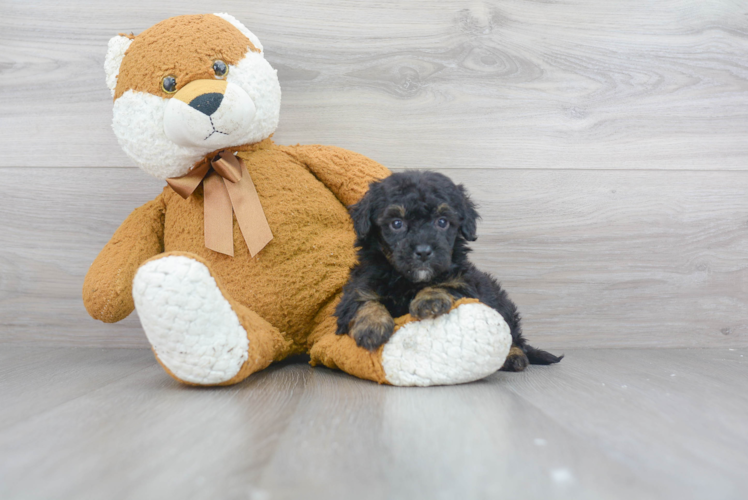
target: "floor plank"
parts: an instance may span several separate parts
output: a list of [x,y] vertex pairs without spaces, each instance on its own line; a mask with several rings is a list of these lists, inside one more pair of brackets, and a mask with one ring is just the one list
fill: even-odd
[[151,357],[151,367],[138,370],[118,381],[82,395],[49,411],[44,411],[0,432],[0,498],[108,499],[193,498],[247,498],[248,488],[267,462],[277,440],[292,413],[309,372],[308,364],[270,368],[242,385],[223,389],[192,389],[174,382],[156,365],[148,351],[140,352]]
[[[556,423],[504,388],[500,379],[453,387],[440,387],[424,389],[381,387],[360,382],[342,373],[321,369],[316,370],[291,422],[260,482],[260,487],[274,498],[294,499],[306,494],[316,498],[350,498],[355,489],[357,498],[451,499],[458,498],[567,498],[571,499],[634,498],[637,493],[656,489],[647,478],[639,479],[627,468],[605,457],[600,451],[573,437]],[[532,439],[539,433],[556,438],[547,446],[536,446]],[[618,485],[617,491],[610,491],[610,484]]]
[[0,430],[6,428],[117,381],[145,368],[155,366],[156,362],[149,350],[117,349],[76,349],[66,348],[28,349],[13,347],[3,347],[4,355],[0,356],[0,394],[2,394],[2,405],[0,409]]
[[103,65],[108,39],[119,32],[137,33],[170,16],[208,11],[229,12],[244,22],[263,40],[269,61],[278,69],[284,99],[277,139],[285,143],[324,143],[353,149],[393,167],[429,166],[443,168],[746,169],[748,154],[748,71],[743,2],[732,0],[701,2],[631,0],[624,3],[589,0],[542,2],[390,1],[358,2],[354,8],[346,0],[293,2],[216,0],[210,3],[188,0],[174,4],[145,1],[115,2],[38,0],[34,2],[4,2],[0,30],[0,51],[3,55],[0,77],[0,166],[132,166],[111,133],[111,96],[104,83]]
[[616,350],[577,350],[570,353],[562,370],[539,370],[504,379],[508,388],[577,435],[595,444],[608,456],[632,468],[638,475],[654,475],[691,498],[742,498],[748,491],[748,481],[744,473],[748,464],[748,397],[745,386],[748,375],[748,350],[676,349],[653,350],[620,349]]
[[[562,363],[552,367],[532,367],[522,374],[498,373],[478,383],[450,387],[398,388],[377,385],[337,372],[292,361],[274,366],[231,388],[199,389],[180,386],[155,365],[149,352],[81,349],[37,349],[38,358],[56,361],[8,367],[0,373],[0,415],[10,399],[6,387],[25,382],[26,399],[16,399],[15,411],[26,404],[25,418],[0,429],[0,496],[7,500],[35,498],[81,499],[218,498],[282,499],[287,498],[466,498],[589,499],[620,498],[697,499],[741,499],[748,490],[744,472],[748,463],[747,395],[748,349],[638,349],[570,350]],[[45,384],[58,373],[65,374],[56,389],[71,395],[88,384],[90,388],[53,406],[35,406],[32,395],[47,399],[51,391]],[[102,380],[106,356],[120,379]],[[6,346],[0,353],[18,353],[18,360],[32,354],[30,349]]]
[[84,276],[93,260],[125,218],[138,206],[156,197],[165,184],[133,168],[111,169],[34,169],[36,179],[32,187],[27,185],[29,169],[5,169],[0,171],[3,181],[0,186],[0,229],[4,235],[0,248],[0,342],[35,343],[40,333],[48,340],[47,345],[78,346],[149,347],[135,314],[120,323],[105,325],[90,318],[84,308],[81,295]]

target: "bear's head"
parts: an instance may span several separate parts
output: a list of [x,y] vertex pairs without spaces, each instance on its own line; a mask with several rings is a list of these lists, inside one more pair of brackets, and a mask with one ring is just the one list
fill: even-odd
[[227,14],[177,16],[163,21],[135,36],[116,36],[110,40],[105,62],[106,80],[114,98],[113,129],[123,150],[147,173],[162,179],[184,175],[197,163],[214,151],[255,143],[269,137],[278,125],[281,94],[276,72],[265,59],[262,46],[258,38],[233,17]]

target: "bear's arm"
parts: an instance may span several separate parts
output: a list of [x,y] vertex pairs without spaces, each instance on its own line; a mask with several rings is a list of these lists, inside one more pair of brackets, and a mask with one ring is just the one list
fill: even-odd
[[86,275],[83,287],[83,299],[86,309],[93,318],[108,323],[112,323],[122,320],[133,311],[132,284],[136,271],[143,262],[163,251],[164,217],[165,207],[162,193],[155,199],[134,210],[121,225],[94,261]]
[[347,206],[357,203],[368,190],[369,184],[373,181],[382,179],[392,174],[387,168],[376,162],[360,154],[337,147],[317,145],[298,145],[296,146],[280,146],[284,151],[308,168],[311,173],[331,190],[341,203]]

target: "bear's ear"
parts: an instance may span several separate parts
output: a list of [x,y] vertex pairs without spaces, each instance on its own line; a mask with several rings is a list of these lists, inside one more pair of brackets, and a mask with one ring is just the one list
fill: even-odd
[[215,13],[215,15],[229,22],[235,27],[250,40],[253,45],[262,53],[263,49],[262,45],[258,37],[247,28],[239,21],[233,16],[229,14],[225,13]]
[[127,50],[132,42],[132,38],[121,34],[110,39],[108,45],[108,50],[106,55],[104,67],[106,75],[106,83],[111,92],[113,98],[114,97],[117,79],[122,61]]

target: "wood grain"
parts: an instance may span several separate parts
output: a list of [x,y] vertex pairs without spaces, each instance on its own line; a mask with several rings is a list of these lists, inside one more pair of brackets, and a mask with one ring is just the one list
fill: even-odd
[[748,460],[748,422],[742,416],[748,409],[748,398],[745,391],[738,388],[748,376],[748,353],[744,350],[647,350],[622,349],[618,350],[575,350],[562,362],[569,362],[561,371],[540,370],[509,377],[497,374],[510,390],[532,404],[574,434],[594,444],[612,459],[633,469],[637,477],[654,474],[670,489],[679,489],[684,498],[741,498],[748,490],[748,481],[744,473]]
[[473,259],[482,268],[496,275],[518,304],[524,316],[524,333],[544,345],[585,347],[592,338],[596,347],[651,346],[692,347],[743,345],[748,339],[748,263],[744,257],[748,241],[748,206],[744,206],[748,190],[748,177],[745,173],[578,171],[473,171],[454,170],[447,173],[473,190],[484,217]]
[[[14,367],[0,372],[0,387],[26,391],[23,399],[1,392],[0,416],[0,421],[14,423],[0,428],[0,497],[9,500],[33,498],[80,499],[172,498],[285,499],[399,499],[504,498],[585,500],[647,498],[688,500],[706,498],[743,499],[747,490],[748,438],[746,384],[748,373],[748,349],[598,349],[572,349],[560,365],[530,368],[522,373],[497,373],[477,383],[449,387],[399,388],[379,385],[309,364],[285,363],[270,367],[234,387],[200,389],[181,386],[160,370],[148,350],[32,349],[6,346],[0,353],[18,355]],[[39,400],[53,393],[48,381],[63,373],[54,390],[54,404],[44,405]],[[111,364],[109,376],[101,367]]]
[[[748,346],[748,261],[744,258],[748,240],[748,173],[734,172],[495,170],[442,170],[469,188],[484,215],[472,259],[483,269],[497,275],[523,313],[525,333],[535,345],[562,351],[572,347],[661,347]],[[134,315],[118,325],[106,325],[88,318],[80,299],[83,276],[94,258],[130,210],[156,196],[163,185],[136,169],[36,169],[35,182],[29,186],[26,169],[2,169],[7,176],[0,186],[0,232],[4,237],[0,250],[0,342],[47,345],[148,346]]]
[[[0,5],[0,350],[0,497],[5,498],[362,498],[695,498],[745,498],[748,439],[746,383],[748,364],[748,148],[748,6],[739,0],[593,1],[410,1],[212,2],[112,2],[35,0]],[[148,349],[72,349],[66,346],[148,347],[135,315],[114,326],[90,320],[79,299],[83,276],[94,257],[131,210],[158,194],[163,184],[132,167],[110,130],[111,98],[104,84],[103,63],[108,38],[120,32],[139,32],[168,16],[209,10],[234,14],[260,37],[284,89],[278,143],[328,143],[361,152],[393,168],[436,168],[467,185],[483,214],[473,260],[500,278],[524,315],[524,330],[533,344],[568,355],[560,365],[513,374],[499,373],[470,385],[413,390],[378,386],[337,372],[295,363],[277,364],[230,389],[183,388],[162,372]],[[709,346],[720,349],[651,349]]]
[[2,169],[3,181],[0,187],[0,233],[3,237],[0,247],[0,340],[34,344],[40,340],[39,332],[53,344],[134,347],[148,345],[137,318],[133,315],[120,323],[106,326],[90,318],[82,305],[81,293],[84,276],[93,260],[122,222],[133,209],[158,195],[164,184],[133,168],[103,169]]
[[[736,0],[599,2],[594,0],[546,2],[384,1],[280,2],[214,1],[209,10],[230,12],[256,32],[266,46],[268,59],[278,70],[284,94],[280,128],[275,136],[281,143],[332,143],[369,155],[391,167],[615,169],[745,169],[748,164],[748,33],[745,3]],[[133,165],[120,149],[110,129],[111,98],[104,84],[103,63],[108,38],[120,32],[139,32],[169,16],[207,10],[206,4],[193,0],[174,2],[60,2],[44,1],[3,3],[0,27],[0,166],[89,167]]]
[[[266,370],[244,384],[227,389],[194,389],[181,385],[165,375],[147,350],[136,351],[138,363],[149,359],[149,367],[136,370],[112,384],[101,383],[98,389],[73,397],[66,403],[36,414],[0,433],[0,494],[4,499],[29,497],[44,498],[208,498],[220,483],[220,498],[249,498],[249,487],[261,473],[296,406],[309,373],[308,365],[296,365],[285,370],[280,366]],[[69,359],[67,363],[91,376],[90,386],[99,381],[99,374],[83,356],[89,349],[82,349],[78,360]],[[23,382],[23,375],[19,374],[8,381]],[[109,350],[113,362],[118,358],[116,350]],[[60,365],[53,356],[48,365],[55,367]],[[11,416],[19,413],[19,408],[9,408]],[[52,370],[40,370],[48,376],[55,374]],[[41,381],[36,378],[37,395]]]
[[[272,495],[292,499],[303,491],[315,498],[350,498],[352,485],[360,492],[356,497],[366,499],[397,498],[415,499],[492,498],[542,498],[552,491],[561,498],[589,499],[606,498],[631,498],[653,488],[650,477],[635,477],[628,468],[614,462],[582,440],[570,437],[569,433],[528,403],[501,386],[500,379],[459,386],[417,390],[365,384],[343,373],[314,369],[312,378],[262,478],[261,487]],[[541,430],[557,438],[552,447],[532,446],[533,437]],[[564,476],[569,469],[574,469],[575,477],[568,481],[554,476]],[[610,491],[610,483],[620,485],[616,491]]]
[[0,414],[0,429],[4,429],[50,410],[146,368],[153,367],[157,364],[150,350],[120,349],[106,350],[102,349],[14,348],[4,347],[5,354],[14,354],[0,357],[0,391],[3,410]]

